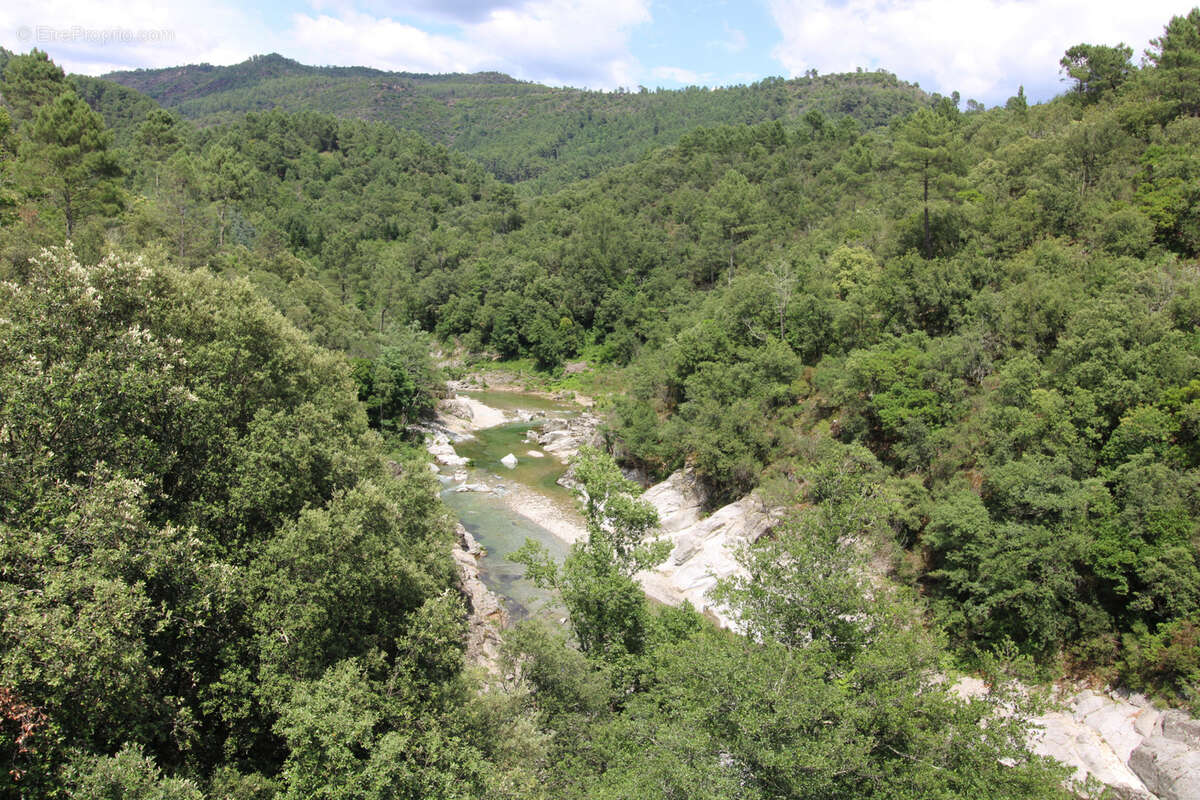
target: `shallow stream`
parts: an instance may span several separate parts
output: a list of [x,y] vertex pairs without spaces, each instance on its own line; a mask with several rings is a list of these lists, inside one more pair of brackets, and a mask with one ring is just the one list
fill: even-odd
[[[514,622],[534,616],[557,622],[567,614],[552,594],[538,588],[523,577],[524,568],[507,560],[507,556],[531,538],[545,546],[558,562],[566,556],[569,546],[545,528],[512,510],[503,495],[519,484],[548,498],[568,512],[574,502],[571,493],[555,482],[567,468],[549,452],[541,458],[530,456],[529,450],[541,451],[540,445],[526,440],[526,433],[542,424],[550,416],[566,417],[578,412],[573,406],[534,395],[512,392],[471,392],[464,393],[491,407],[509,411],[524,410],[536,415],[531,421],[515,422],[474,432],[474,438],[454,444],[458,455],[471,459],[466,484],[486,483],[494,492],[455,492],[458,482],[451,481],[452,468],[442,467],[442,480],[448,485],[441,497],[487,552],[479,562],[481,579],[501,598]],[[517,466],[510,470],[499,461],[510,452],[518,458]]]

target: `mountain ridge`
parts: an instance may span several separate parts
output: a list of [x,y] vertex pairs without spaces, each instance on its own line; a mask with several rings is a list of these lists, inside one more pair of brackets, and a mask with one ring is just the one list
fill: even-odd
[[534,193],[560,188],[574,181],[636,160],[654,148],[672,145],[690,130],[724,124],[751,124],[776,120],[799,124],[805,114],[815,111],[834,118],[851,117],[858,128],[871,129],[928,104],[935,97],[885,71],[791,78],[766,78],[753,84],[716,88],[599,91],[556,87],[522,81],[497,72],[430,74],[382,71],[367,67],[314,67],[270,53],[227,67],[200,65],[110,73],[102,78],[138,91],[201,126],[223,123],[250,111],[318,111],[340,117],[385,122],[470,155],[499,178],[509,183],[524,184]]

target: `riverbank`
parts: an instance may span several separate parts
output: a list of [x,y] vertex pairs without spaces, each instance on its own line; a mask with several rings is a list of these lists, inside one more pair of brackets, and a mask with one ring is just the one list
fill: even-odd
[[[460,381],[455,395],[439,404],[437,420],[426,446],[441,466],[439,473],[448,487],[446,498],[451,505],[462,505],[466,495],[489,501],[543,530],[565,547],[587,537],[586,522],[577,509],[573,492],[557,482],[580,445],[592,441],[601,420],[579,406],[546,392],[527,392],[516,387],[506,390],[489,383],[487,389],[465,389]],[[673,569],[640,573],[637,577],[649,599],[667,605],[677,605],[687,599],[705,611],[702,595],[708,584],[702,579],[694,586],[677,586]],[[517,466],[510,468],[502,465],[502,458],[514,454]],[[483,513],[479,502],[471,502],[470,511],[477,516]],[[477,529],[481,538],[489,535],[482,529]],[[527,596],[515,602],[527,602]]]

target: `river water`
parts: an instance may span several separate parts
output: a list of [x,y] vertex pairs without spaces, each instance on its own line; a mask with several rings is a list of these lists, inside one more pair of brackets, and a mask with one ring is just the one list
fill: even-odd
[[[486,483],[494,492],[457,492],[450,476],[454,469],[442,467],[442,480],[447,486],[442,495],[444,501],[487,552],[479,562],[481,577],[487,587],[500,597],[514,622],[531,617],[539,617],[556,623],[567,614],[554,595],[538,588],[523,577],[524,568],[507,560],[507,556],[530,538],[545,546],[556,560],[561,562],[570,547],[548,530],[514,511],[504,497],[517,485],[536,492],[564,507],[567,514],[574,501],[571,493],[554,482],[565,472],[565,466],[550,453],[539,459],[529,455],[530,450],[540,451],[540,445],[526,441],[526,433],[544,423],[547,418],[568,416],[578,412],[576,407],[534,395],[511,392],[464,392],[490,407],[511,411],[523,410],[535,414],[531,421],[510,423],[474,432],[475,438],[454,444],[458,455],[471,459],[466,484]],[[518,458],[516,469],[508,469],[499,461],[510,452]]]

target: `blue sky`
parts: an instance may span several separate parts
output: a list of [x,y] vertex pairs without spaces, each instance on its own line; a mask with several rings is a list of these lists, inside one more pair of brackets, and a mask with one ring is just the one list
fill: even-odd
[[103,6],[93,0],[11,1],[0,9],[0,45],[19,52],[38,46],[71,71],[97,75],[111,70],[205,62],[228,65],[260,53],[276,51],[306,63],[373,66],[386,69],[428,72],[496,70],[537,82],[595,88],[713,86],[752,82],[772,75],[795,76],[814,68],[821,73],[883,68],[932,90],[999,105],[1022,84],[1030,98],[1042,101],[1064,90],[1057,64],[1064,50],[1077,42],[1132,45],[1137,58],[1173,15],[1186,13],[1190,4],[1161,0],[749,0],[745,2],[660,0],[271,0],[251,8],[235,0],[127,0],[118,7]]

